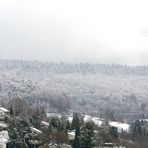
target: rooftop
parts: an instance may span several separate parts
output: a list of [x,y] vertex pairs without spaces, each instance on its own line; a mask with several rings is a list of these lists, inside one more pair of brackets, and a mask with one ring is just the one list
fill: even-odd
[[31,130],[38,133],[42,133],[43,132],[33,127],[31,127]]
[[0,110],[6,112],[6,113],[10,111],[3,107],[0,107]]

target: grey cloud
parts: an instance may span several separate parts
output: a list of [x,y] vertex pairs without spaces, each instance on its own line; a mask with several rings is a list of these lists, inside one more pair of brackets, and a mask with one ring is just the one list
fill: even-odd
[[[4,1],[0,1],[0,58],[22,59],[33,60],[55,61],[60,62],[60,61],[73,62],[93,62],[108,63],[131,64],[136,64],[141,63],[142,59],[147,59],[141,55],[145,52],[148,47],[143,40],[139,41],[140,35],[136,37],[133,34],[139,30],[143,29],[141,24],[147,24],[146,20],[142,20],[137,26],[135,22],[138,18],[131,20],[131,8],[124,13],[127,1],[124,2],[124,8],[120,7],[120,3],[116,1],[112,1],[106,10],[106,2],[85,0],[71,2],[67,0],[60,1],[60,0],[51,1],[45,0],[44,1],[38,0],[39,1],[31,0],[33,1],[14,0],[13,2],[8,0],[10,2]],[[148,37],[148,31],[147,29],[141,32],[146,37]],[[140,15],[138,16],[146,14],[139,10]],[[119,5],[118,10],[115,4]],[[119,21],[115,18],[119,17]],[[129,19],[131,23],[127,23]],[[135,13],[137,12],[133,9]]]

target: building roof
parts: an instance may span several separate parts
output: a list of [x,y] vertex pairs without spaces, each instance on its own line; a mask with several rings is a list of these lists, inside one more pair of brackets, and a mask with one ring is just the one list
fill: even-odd
[[8,112],[10,111],[3,107],[0,107],[0,110],[7,113]]
[[42,133],[43,132],[33,127],[31,127],[31,130],[34,132],[38,133]]
[[47,126],[49,126],[49,123],[45,121],[41,121],[41,124]]
[[0,147],[2,148],[6,148],[6,144],[9,140],[9,136],[8,131],[1,131],[0,134]]
[[7,128],[8,126],[9,125],[3,122],[0,122],[0,127],[3,128]]
[[72,135],[75,136],[75,132],[73,131],[69,132],[68,131],[68,135]]
[[118,132],[122,133],[120,132],[124,131],[129,132],[130,128],[130,125],[126,123],[124,123],[113,121],[109,121],[109,125],[114,127],[118,128]]

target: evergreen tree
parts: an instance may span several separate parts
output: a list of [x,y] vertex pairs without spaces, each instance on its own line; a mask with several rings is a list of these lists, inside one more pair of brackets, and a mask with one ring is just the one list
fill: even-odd
[[142,129],[141,124],[144,124],[142,123],[138,120],[136,120],[133,126],[132,133],[132,140],[135,141],[135,139],[137,136],[141,136],[142,134]]
[[18,143],[21,143],[26,145],[25,140],[25,139],[28,134],[31,134],[30,125],[28,121],[26,119],[17,117],[18,118],[14,118],[10,120],[10,126],[8,130],[9,136],[11,140],[11,144],[10,142],[11,145],[13,141],[15,147],[16,145],[17,147]]
[[46,120],[47,119],[46,112],[44,108],[45,107],[41,107],[40,116],[43,120]]
[[75,136],[74,142],[73,143],[73,147],[76,148],[80,148],[80,124],[78,123],[76,127]]
[[68,119],[66,125],[66,130],[70,130],[70,124]]
[[118,137],[118,129],[115,127],[111,127],[110,130],[111,137],[117,139]]
[[38,129],[40,128],[41,122],[40,118],[37,116],[33,116],[32,119],[32,126],[33,126]]
[[[78,113],[74,113],[73,115],[72,126],[71,124],[71,129],[76,129],[78,127],[76,126],[80,126],[80,122],[80,121]],[[79,124],[79,125],[78,125],[78,124]]]
[[76,136],[73,143],[73,148],[80,148],[80,137]]
[[61,122],[59,118],[57,117],[52,117],[50,121],[51,127],[55,128],[55,129],[59,130],[63,127],[61,127]]
[[94,137],[93,128],[93,124],[91,123],[86,123],[86,125],[82,128],[81,133],[81,137],[80,135],[81,139],[81,144],[80,142],[81,148],[92,148],[93,146],[93,135]]
[[11,103],[10,110],[10,116],[13,116],[14,114],[13,107]]

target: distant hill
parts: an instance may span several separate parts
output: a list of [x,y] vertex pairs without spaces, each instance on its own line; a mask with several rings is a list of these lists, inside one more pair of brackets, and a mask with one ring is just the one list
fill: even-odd
[[148,66],[140,66],[134,67],[118,65],[95,64],[85,63],[76,64],[58,63],[51,63],[35,61],[11,60],[0,60],[0,93],[1,103],[11,101],[12,98],[18,97],[25,100],[29,103],[34,105],[39,104],[46,107],[47,109],[52,111],[57,110],[63,111],[72,109],[83,112],[99,112],[105,109],[110,109],[114,108],[120,112],[140,108],[142,103],[148,104]]

